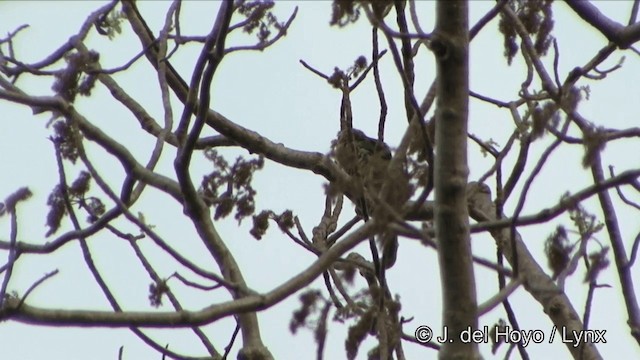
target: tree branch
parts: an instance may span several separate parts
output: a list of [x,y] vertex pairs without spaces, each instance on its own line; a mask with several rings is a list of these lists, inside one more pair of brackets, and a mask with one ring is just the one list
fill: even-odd
[[610,19],[600,12],[598,8],[589,1],[579,0],[566,0],[565,3],[580,17],[589,24],[598,30],[610,41],[614,43],[624,50],[640,39],[640,23],[636,23],[628,26],[624,26],[617,22]]

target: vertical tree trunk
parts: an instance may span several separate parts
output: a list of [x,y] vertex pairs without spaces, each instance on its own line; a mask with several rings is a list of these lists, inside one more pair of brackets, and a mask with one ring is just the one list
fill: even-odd
[[439,354],[439,359],[480,359],[477,342],[461,341],[462,332],[470,328],[477,329],[478,322],[475,284],[472,264],[466,191],[468,173],[467,154],[468,78],[468,5],[466,1],[439,1],[437,5],[437,21],[432,44],[432,48],[437,60],[436,152],[434,177],[435,187],[435,225],[439,248],[440,269],[443,292],[443,324],[446,328],[451,342],[445,342]]

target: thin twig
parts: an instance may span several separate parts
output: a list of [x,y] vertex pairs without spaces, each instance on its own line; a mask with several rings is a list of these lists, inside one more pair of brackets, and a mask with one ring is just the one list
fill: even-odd
[[[272,39],[265,41],[259,43],[255,45],[241,46],[226,48],[224,54],[226,55],[233,52],[238,51],[244,51],[249,50],[258,51],[262,51],[274,44],[281,38],[286,35],[287,31],[295,18],[297,14],[298,7],[296,6],[292,14],[287,21],[279,30],[277,34]],[[230,28],[228,32],[234,30]]]
[[37,287],[45,281],[59,273],[59,269],[56,269],[52,271],[47,273],[42,277],[30,286],[25,293],[21,298],[18,307],[22,305],[26,300],[30,293]]
[[299,62],[306,68],[315,74],[324,79],[327,80],[329,79],[329,76],[326,75],[312,67],[303,60],[300,59]]

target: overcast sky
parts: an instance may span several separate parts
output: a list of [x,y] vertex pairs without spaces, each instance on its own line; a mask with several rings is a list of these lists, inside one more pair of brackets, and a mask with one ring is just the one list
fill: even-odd
[[[370,31],[364,19],[344,29],[329,28],[330,2],[278,1],[275,11],[283,22],[298,5],[298,14],[286,37],[264,52],[233,53],[225,59],[214,79],[211,107],[234,121],[292,149],[327,153],[339,127],[340,93],[299,64],[300,58],[329,75],[335,67],[347,68],[361,54],[371,59]],[[68,223],[52,238],[45,238],[46,197],[58,181],[47,113],[33,116],[29,108],[0,101],[0,199],[27,185],[35,195],[19,206],[19,241],[43,244],[70,229]],[[10,321],[0,323],[0,359],[116,359],[119,347],[124,345],[125,359],[159,359],[159,355],[126,330],[37,327]],[[52,254],[23,256],[16,266],[8,289],[23,294],[38,278],[57,268],[61,272],[30,295],[28,302],[36,306],[70,309],[108,309],[108,304],[85,266],[78,244],[73,242]],[[29,2],[0,1],[0,37],[26,23],[31,26],[14,39],[15,56],[28,64],[43,59],[76,32],[89,13],[102,6],[103,2]],[[292,242],[273,225],[261,242],[249,236],[250,220],[239,224],[232,218],[215,223],[237,260],[250,287],[266,292],[307,267],[316,258]],[[408,334],[421,324],[441,328],[440,299],[438,270],[434,251],[404,238],[400,246],[398,265],[387,274],[393,292],[402,296],[404,317],[415,317],[404,328]],[[603,81],[578,82],[590,88],[590,97],[578,109],[590,121],[613,129],[636,126],[640,76],[638,56],[628,51],[615,53],[604,64],[612,67],[625,55],[624,67]],[[322,215],[324,203],[323,179],[307,171],[292,170],[270,162],[256,177],[254,186],[259,190],[257,209],[293,210],[309,234]],[[526,73],[519,57],[510,68],[503,56],[502,40],[495,18],[471,44],[471,90],[504,101],[514,100]],[[126,310],[148,310],[148,279],[127,243],[105,233],[88,240],[97,265]],[[143,163],[147,161],[155,143],[128,112],[98,84],[91,98],[79,98],[74,105],[80,112],[109,135],[119,140]],[[523,214],[530,214],[555,204],[564,192],[575,192],[591,183],[590,173],[580,166],[583,148],[564,144],[553,155],[531,189]],[[599,280],[612,286],[596,291],[590,328],[607,330],[607,343],[597,345],[604,358],[631,358],[640,352],[630,335],[616,272],[610,267]],[[184,218],[181,207],[167,195],[150,188],[133,210],[143,212],[147,222],[178,250],[205,268],[211,262],[192,227]],[[559,71],[563,80],[572,68],[586,64],[606,43],[606,39],[575,16],[563,3],[554,4],[555,32],[560,49]],[[259,315],[263,339],[276,359],[298,359],[296,351],[312,354],[313,334],[304,330],[293,336],[288,329],[289,319],[299,300],[298,293]],[[113,77],[161,123],[163,114],[157,77],[144,57],[128,71]],[[493,139],[501,149],[511,133],[513,124],[508,112],[474,100],[470,105],[469,132],[485,140]],[[388,92],[389,114],[385,137],[392,147],[397,145],[406,127],[401,85],[390,55],[381,60],[382,77]],[[123,65],[141,50],[139,42],[125,21],[122,34],[111,42],[93,31],[87,40],[88,47],[99,51],[103,69]],[[354,126],[374,137],[376,133],[379,105],[371,77],[353,95]],[[511,297],[522,329],[541,329],[548,337],[552,324],[538,303],[522,288]],[[200,36],[209,31],[219,3],[187,2],[182,8],[182,33]],[[148,334],[174,350],[201,356],[206,350],[188,330],[148,330]],[[637,150],[629,140],[608,144],[603,157],[604,165],[614,165],[617,172],[638,167]],[[545,270],[544,241],[557,224],[571,225],[567,215],[548,224],[520,229],[526,244]],[[119,163],[94,144],[87,144],[89,155],[112,187],[118,192],[124,173]],[[174,282],[184,306],[195,310],[229,298],[222,292],[199,293]],[[417,61],[416,94],[420,99],[435,77],[432,55],[422,49]],[[161,27],[170,1],[140,2],[139,8],[156,34]],[[566,285],[576,311],[583,314],[587,290],[582,266]],[[332,322],[326,352],[326,359],[343,359],[346,326]],[[570,357],[564,344],[557,340],[553,343],[531,344],[527,349],[532,359]],[[222,352],[233,330],[233,320],[225,319],[205,327],[215,345]],[[170,276],[178,266],[149,242],[141,243],[162,277]],[[171,59],[184,78],[188,80],[200,47],[188,46]],[[476,269],[479,304],[498,291],[494,272]],[[22,76],[16,85],[33,95],[52,95],[50,79]],[[476,145],[469,143],[470,180],[479,178],[492,164],[491,159],[483,157]],[[639,228],[637,214],[628,210],[618,213],[623,235],[629,247]],[[625,24],[632,2],[597,2],[603,13]],[[473,237],[474,254],[495,260],[494,240],[486,236]],[[436,359],[437,353],[408,343],[405,347],[407,359]],[[419,2],[422,28],[432,30],[434,2]],[[489,1],[471,1],[470,24],[474,24],[494,3]],[[158,172],[172,176],[173,147],[167,146]],[[195,180],[212,170],[210,164],[197,156],[191,169]],[[501,307],[480,318],[480,325],[491,325],[505,314]],[[228,45],[251,44],[255,38],[240,34],[231,36]],[[0,240],[9,239],[9,217],[0,218]],[[548,137],[533,144],[532,155],[537,157],[552,140]],[[238,155],[250,157],[246,150],[223,150],[230,162]],[[117,220],[121,230],[136,233],[136,227]],[[480,347],[483,357],[492,359],[490,343]],[[359,358],[365,359],[371,342],[360,348]],[[345,204],[345,220],[351,216],[354,207]],[[604,231],[596,236],[605,245],[609,239]],[[70,179],[82,168],[69,166]],[[324,289],[322,281],[316,281],[310,287]],[[504,209],[512,212],[516,197]],[[513,155],[505,161],[507,170],[514,160]],[[174,115],[183,109],[174,101]],[[231,358],[235,358],[240,345],[236,343]],[[584,205],[596,212],[595,202]],[[366,246],[359,252],[367,256]]]

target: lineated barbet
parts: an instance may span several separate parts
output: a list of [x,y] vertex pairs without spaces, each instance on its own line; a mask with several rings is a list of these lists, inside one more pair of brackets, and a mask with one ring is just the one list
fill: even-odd
[[[352,179],[358,182],[357,187],[365,187],[364,196],[355,197],[347,194],[356,206],[356,213],[365,219],[375,217],[383,223],[393,220],[389,211],[383,207],[376,206],[376,200],[367,194],[375,194],[377,199],[380,199],[380,191],[387,178],[391,177],[385,200],[394,211],[398,212],[410,196],[407,171],[402,164],[399,169],[389,169],[389,164],[392,157],[390,149],[385,143],[367,136],[361,130],[351,129],[343,129],[338,134],[337,140],[332,144],[336,160],[346,173],[350,175]],[[384,229],[378,238],[382,249],[382,265],[388,269],[396,262],[398,244],[397,235],[392,230]]]

